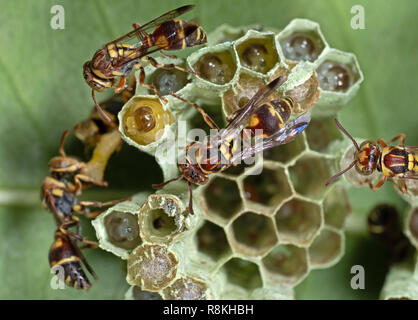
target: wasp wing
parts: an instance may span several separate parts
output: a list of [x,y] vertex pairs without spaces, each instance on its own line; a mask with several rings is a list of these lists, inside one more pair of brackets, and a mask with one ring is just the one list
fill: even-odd
[[236,137],[241,132],[242,128],[241,128],[247,121],[253,112],[257,109],[259,105],[263,102],[279,87],[288,79],[284,76],[280,76],[272,81],[268,84],[257,91],[257,92],[248,103],[237,112],[234,118],[219,135],[215,138],[218,142],[232,139]]
[[161,24],[168,21],[172,20],[177,17],[194,8],[194,5],[186,5],[170,11],[133,30],[122,36],[106,44],[106,45],[119,43],[122,42],[129,42],[131,39],[136,38],[140,41],[144,40],[144,35],[146,35],[148,30],[152,29]]
[[143,56],[151,54],[157,51],[168,49],[172,46],[174,46],[182,41],[195,32],[198,26],[192,26],[185,27],[183,31],[182,37],[177,34],[173,33],[172,36],[177,41],[171,42],[169,37],[168,40],[164,46],[153,46],[145,48],[140,47],[136,48],[135,53],[131,53],[128,58],[121,58],[114,66],[115,69],[121,68],[121,67],[130,63],[134,63]]
[[298,117],[294,120],[288,123],[282,128],[267,138],[263,139],[261,143],[257,143],[253,145],[238,152],[231,157],[229,161],[231,165],[234,164],[240,163],[241,161],[251,157],[258,153],[276,146],[289,143],[301,133],[302,133],[309,123],[311,118],[309,113],[305,113]]
[[94,278],[95,279],[97,279],[97,276],[92,267],[90,266],[85,257],[81,251],[82,250],[78,247],[77,242],[70,238],[70,236],[67,236],[67,238],[71,244],[71,246],[75,254],[82,262],[86,268]]

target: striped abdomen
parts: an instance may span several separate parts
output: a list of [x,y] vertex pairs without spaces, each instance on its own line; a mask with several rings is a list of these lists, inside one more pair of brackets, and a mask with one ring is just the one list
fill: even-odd
[[63,277],[63,281],[69,286],[79,289],[89,289],[91,285],[85,273],[82,268],[80,258],[77,256],[76,251],[68,237],[58,230],[55,234],[55,239],[49,251],[49,261],[51,268],[55,267],[56,274]]
[[294,103],[290,97],[286,97],[279,100],[274,100],[264,104],[259,107],[251,116],[249,124],[247,128],[251,130],[254,135],[256,129],[262,129],[264,138],[268,137],[282,128],[288,120],[291,114]]
[[150,47],[155,45],[165,50],[178,50],[206,43],[207,39],[206,34],[203,29],[196,24],[192,22],[180,20],[170,20],[159,25],[152,34],[144,39],[144,44]]
[[385,147],[382,152],[381,165],[383,175],[390,177],[398,174],[405,173],[408,169],[408,163],[409,165],[408,156],[408,152],[402,147]]

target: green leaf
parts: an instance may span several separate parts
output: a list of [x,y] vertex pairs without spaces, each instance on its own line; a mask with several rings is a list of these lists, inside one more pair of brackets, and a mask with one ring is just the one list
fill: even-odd
[[[51,290],[47,256],[55,228],[52,216],[40,207],[38,197],[40,184],[47,173],[47,161],[56,154],[62,132],[88,116],[92,104],[89,88],[82,78],[82,66],[102,44],[130,30],[132,22],[143,23],[171,9],[184,4],[184,1],[112,0],[92,1],[75,0],[63,2],[48,0],[19,0],[3,2],[0,14],[0,162],[0,276],[3,281],[0,290],[0,299],[70,299],[97,298],[122,299],[127,286],[124,279],[125,264],[107,252],[96,250],[85,253],[100,278],[88,293],[71,289]],[[360,3],[356,0],[313,1],[309,0],[277,1],[261,1],[247,0],[233,1],[214,0],[210,1],[188,1],[197,5],[188,18],[198,17],[202,26],[208,32],[224,22],[234,26],[258,23],[282,29],[292,18],[306,18],[319,22],[330,45],[341,50],[354,52],[358,57],[365,79],[357,95],[340,113],[340,120],[353,136],[374,139],[381,138],[388,140],[401,132],[407,134],[407,144],[416,144],[418,139],[416,102],[418,98],[416,87],[418,44],[416,40],[418,2],[412,0],[404,1],[387,0],[384,4],[379,0],[360,1],[365,9],[366,30],[354,30],[350,27],[351,7]],[[296,290],[299,298],[377,298],[382,276],[381,268],[364,230],[347,230],[346,255],[337,265],[330,269],[314,271]],[[112,159],[106,175],[112,187],[106,194],[106,198],[150,189],[150,185],[163,179],[154,159],[125,146],[123,151]],[[360,227],[371,206],[383,201],[395,204],[401,210],[406,206],[389,184],[381,190],[374,192],[364,189],[350,190],[350,197],[354,210],[353,219]],[[363,293],[349,289],[350,269],[353,264],[367,264],[367,272],[377,277]],[[51,6],[62,3],[65,10],[65,30],[52,30],[50,26]],[[72,137],[65,146],[69,153],[82,156],[82,147]],[[94,236],[89,221],[84,221],[84,228],[89,239]]]

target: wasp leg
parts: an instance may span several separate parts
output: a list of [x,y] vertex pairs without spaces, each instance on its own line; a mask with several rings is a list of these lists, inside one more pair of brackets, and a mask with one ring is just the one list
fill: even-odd
[[114,88],[115,93],[119,93],[123,91],[127,86],[126,82],[126,78],[125,76],[121,76],[120,79],[119,83],[116,88]]
[[190,214],[193,214],[194,215],[193,205],[192,190],[192,184],[189,182],[188,181],[189,191],[190,196],[189,201],[189,210]]
[[74,217],[72,221],[69,221],[64,223],[59,226],[59,230],[64,234],[69,236],[77,240],[86,244],[85,248],[96,248],[98,247],[98,243],[94,241],[88,240],[84,237],[77,231],[77,233],[67,230],[71,227],[80,225],[80,221],[78,218]]
[[382,139],[378,139],[377,141],[380,146],[384,148],[385,147],[388,145],[383,141],[385,140]]
[[144,69],[142,65],[139,65],[140,72],[139,77],[139,81],[141,86],[145,88],[145,89],[152,90],[165,105],[166,103],[167,105],[168,101],[166,98],[162,97],[154,85],[145,83],[145,73]]
[[390,142],[394,142],[399,139],[399,144],[400,146],[404,146],[405,142],[406,135],[404,134],[400,134],[396,136],[391,140],[390,141]]
[[169,55],[163,52],[165,51],[161,50],[160,49],[160,54],[165,57],[168,58],[172,59],[176,59],[178,57],[175,55]]
[[[105,112],[97,102],[95,96],[95,91],[93,88],[92,93],[92,97],[95,104],[96,109],[100,116],[106,124],[110,125],[109,126],[117,129],[118,128],[116,124],[112,122],[108,115]],[[116,92],[116,89],[115,90]]]
[[401,192],[405,194],[406,192],[407,194],[407,187],[404,179],[398,179],[396,182],[392,180],[392,182],[398,186]]
[[162,64],[158,63],[155,59],[149,56],[144,56],[142,59],[151,63],[151,65],[155,67],[156,68],[160,68],[170,70],[175,69],[179,71],[196,75],[199,75],[196,72],[182,68],[174,64]]
[[78,174],[74,176],[74,177],[76,188],[76,192],[81,189],[82,189],[83,185],[83,181],[85,183],[90,183],[97,186],[107,187],[108,185],[109,184],[105,181],[97,181],[90,177],[86,175],[80,174]]
[[217,125],[216,124],[206,112],[195,103],[181,97],[172,92],[169,93],[169,94],[174,97],[180,100],[193,106],[202,116],[204,120],[208,125],[210,128],[215,129],[219,129]]
[[66,157],[66,154],[64,150],[64,144],[67,137],[69,133],[69,130],[65,130],[63,134],[62,135],[59,149],[59,153],[62,157]]
[[387,178],[386,176],[382,175],[378,182],[374,187],[370,181],[369,184],[370,189],[374,191],[378,189],[386,182]]

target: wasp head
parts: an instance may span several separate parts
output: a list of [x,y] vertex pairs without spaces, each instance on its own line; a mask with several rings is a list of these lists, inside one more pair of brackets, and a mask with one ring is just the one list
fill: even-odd
[[49,170],[51,174],[55,177],[59,179],[74,175],[80,172],[83,167],[84,167],[84,163],[80,161],[75,158],[66,156],[58,156],[51,159],[48,164]]
[[358,150],[356,150],[355,155],[356,165],[355,167],[358,172],[363,175],[368,175],[372,174],[377,167],[380,154],[380,148],[378,144],[372,141],[367,140],[360,145]]
[[100,92],[101,92],[105,91],[108,87],[108,81],[104,80],[104,81],[96,76],[92,71],[91,65],[91,61],[88,61],[84,63],[83,68],[83,76],[88,85],[94,90]]
[[185,179],[191,183],[201,185],[206,184],[208,180],[207,176],[199,169],[197,165],[190,163],[187,159],[185,164],[179,164],[179,169]]

